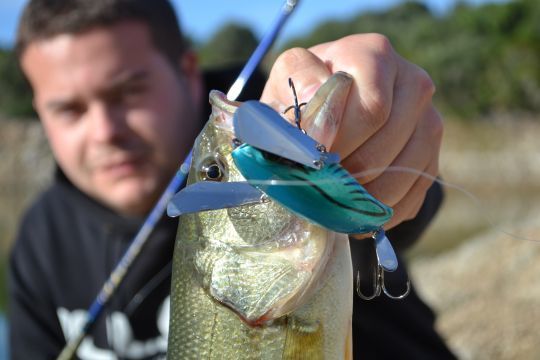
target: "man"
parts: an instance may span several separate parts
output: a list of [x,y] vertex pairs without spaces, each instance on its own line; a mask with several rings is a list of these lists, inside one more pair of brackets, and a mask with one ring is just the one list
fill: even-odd
[[[200,74],[194,54],[185,46],[173,11],[167,0],[32,0],[26,7],[19,26],[17,50],[22,68],[34,90],[34,102],[59,167],[55,180],[30,209],[23,220],[10,262],[10,305],[11,349],[14,359],[54,358],[83,320],[89,305],[191,146],[208,113],[205,98],[209,88],[226,89],[234,73]],[[431,179],[412,173],[382,172],[388,166],[402,166],[437,175],[442,122],[431,102],[434,86],[424,71],[398,56],[384,36],[356,35],[307,49],[293,49],[281,54],[264,85],[261,100],[275,105],[291,103],[287,79],[293,77],[301,101],[307,100],[332,72],[345,71],[354,76],[355,82],[333,150],[338,151],[352,174],[367,169],[377,169],[359,179],[372,194],[394,208],[395,214],[388,227],[397,247],[415,240],[440,204],[440,188],[431,188]],[[79,349],[78,356],[83,359],[114,358],[138,359],[163,357],[166,349],[171,257],[177,221],[163,217],[138,260],[99,321]],[[386,356],[388,336],[405,345],[392,349],[402,356],[439,357],[451,356],[433,330],[432,312],[413,294],[394,311],[393,304],[378,299],[371,310],[355,299],[355,346],[357,354],[372,352],[376,356]],[[355,260],[364,254],[365,241],[353,240],[352,244]],[[263,88],[259,79],[244,98],[256,98]],[[383,314],[397,313],[389,319]]]

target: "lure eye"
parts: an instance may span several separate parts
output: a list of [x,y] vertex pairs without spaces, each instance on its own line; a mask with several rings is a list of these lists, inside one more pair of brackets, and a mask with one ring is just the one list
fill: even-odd
[[204,181],[221,181],[225,178],[226,174],[226,168],[223,162],[215,158],[209,158],[208,160],[203,162],[201,166],[199,174],[201,179]]

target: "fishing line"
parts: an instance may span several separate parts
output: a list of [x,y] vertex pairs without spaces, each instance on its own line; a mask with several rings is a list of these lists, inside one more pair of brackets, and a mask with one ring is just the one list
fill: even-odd
[[160,285],[171,275],[172,265],[172,261],[170,261],[138,291],[124,308],[123,312],[128,316],[132,315],[134,312],[147,297]]
[[[479,212],[481,217],[486,221],[491,228],[502,234],[518,240],[534,242],[540,242],[540,239],[523,236],[504,228],[487,213],[488,206],[484,204],[481,199],[463,186],[447,181],[423,171],[417,169],[401,166],[391,166],[387,167],[373,168],[350,174],[356,178],[377,174],[384,172],[390,172],[409,173],[423,177],[438,183],[445,188],[452,189],[466,196],[474,205]],[[305,182],[301,180],[279,180],[273,179],[271,180],[250,180],[249,182],[253,185],[278,186],[306,186]],[[329,184],[335,182],[335,179],[329,178],[326,180],[311,180],[317,184]]]

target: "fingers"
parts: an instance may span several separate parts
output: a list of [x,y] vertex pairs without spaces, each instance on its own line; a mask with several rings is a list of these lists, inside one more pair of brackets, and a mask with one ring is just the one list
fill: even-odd
[[419,173],[431,166],[434,162],[438,163],[438,156],[441,144],[443,130],[442,121],[437,111],[431,106],[427,110],[405,146],[389,166],[382,174],[363,186],[374,196],[389,206],[393,206],[403,199],[420,175]]
[[[358,178],[374,196],[394,208],[394,216],[385,227],[390,228],[416,215],[432,182],[432,178],[420,175],[422,172],[435,177],[438,171],[438,158],[442,134],[442,121],[431,103],[435,89],[432,81],[425,71],[401,58],[393,49],[388,40],[384,36],[375,34],[360,34],[346,37],[333,42],[318,45],[307,50],[299,48],[288,50],[279,57],[272,70],[261,100],[280,110],[293,103],[292,93],[288,86],[289,76],[294,81],[300,102],[309,101],[319,87],[336,71],[348,72],[355,79],[347,99],[337,134],[330,150],[340,154],[344,166],[353,174],[362,173]],[[411,171],[399,171],[400,167]],[[396,168],[386,171],[389,166]]]
[[[294,48],[286,51],[278,57],[273,66],[261,97],[261,101],[269,104],[280,111],[293,103],[293,95],[288,84],[288,78],[292,79],[298,94],[298,98],[299,102],[307,102],[321,85],[330,77],[331,73],[323,61],[308,50],[300,48]],[[310,93],[312,92],[311,96],[306,96],[306,88]]]
[[397,57],[387,38],[377,34],[361,34],[349,36],[334,42],[320,45],[310,49],[313,53],[321,58],[329,68],[331,72],[344,71],[352,75],[355,81],[350,93],[347,107],[332,150],[338,152],[343,160],[353,152],[384,125],[388,119],[393,101],[394,85],[397,72]]
[[419,121],[425,117],[427,112],[431,107],[431,100],[434,90],[432,81],[423,70],[412,64],[400,58],[399,63],[399,70],[394,88],[393,102],[389,118],[379,130],[363,143],[343,161],[343,165],[353,173],[361,172],[365,174],[357,179],[362,183],[367,183],[381,175],[385,168],[393,162],[409,141],[416,128]]
[[433,177],[437,175],[438,171],[438,159],[430,163],[429,167],[424,170],[424,176],[420,176],[406,194],[398,203],[393,206],[394,215],[384,227],[385,229],[389,229],[399,224],[404,221],[412,219],[416,216],[424,201],[427,191],[433,182]]

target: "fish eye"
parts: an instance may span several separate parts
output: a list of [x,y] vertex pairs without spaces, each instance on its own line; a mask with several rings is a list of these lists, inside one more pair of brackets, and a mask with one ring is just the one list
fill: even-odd
[[223,177],[222,176],[221,170],[217,164],[212,164],[207,168],[205,169],[206,173],[206,177],[210,180],[219,180]]
[[199,174],[201,179],[205,181],[221,181],[225,179],[226,173],[225,166],[223,162],[216,158],[209,158],[201,164]]

